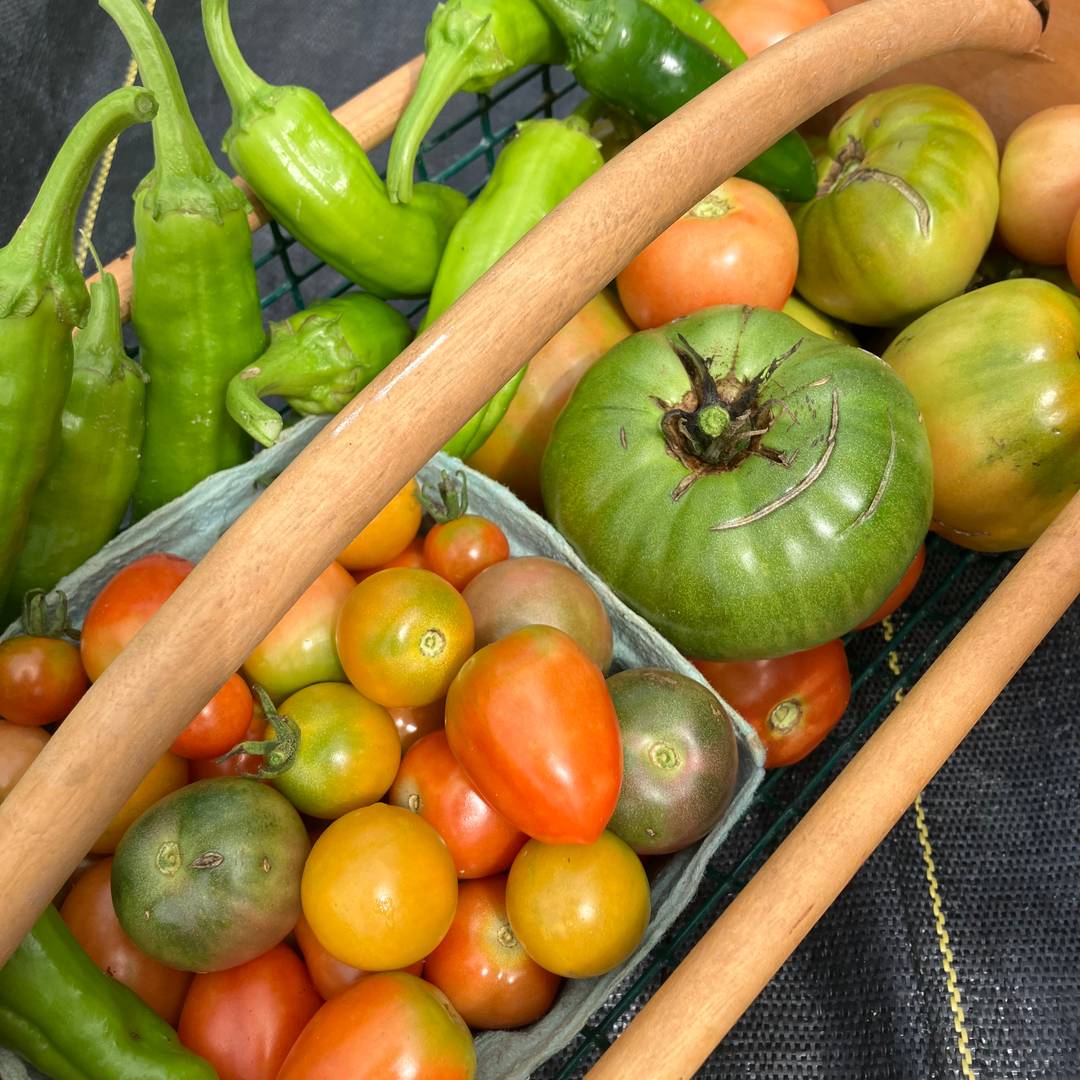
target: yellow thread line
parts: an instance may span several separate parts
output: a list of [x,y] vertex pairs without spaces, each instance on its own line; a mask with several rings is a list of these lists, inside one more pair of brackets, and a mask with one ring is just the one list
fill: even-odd
[[[81,227],[79,231],[75,255],[77,265],[84,270],[89,253],[89,245],[107,180],[111,169],[117,148],[118,138],[114,138],[105,151],[98,166]],[[132,56],[122,86],[128,87],[133,85],[138,71],[137,63]],[[146,0],[146,9],[153,16],[157,0]]]

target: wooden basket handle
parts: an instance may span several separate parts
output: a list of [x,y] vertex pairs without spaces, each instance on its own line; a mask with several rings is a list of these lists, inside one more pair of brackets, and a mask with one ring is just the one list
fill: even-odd
[[728,177],[826,104],[900,64],[958,48],[987,48],[1018,54],[1035,47],[1042,27],[1031,0],[868,0],[778,44],[726,77],[625,149],[540,223],[339,414],[227,532],[88,692],[0,807],[0,846],[5,871],[0,882],[0,963],[6,958],[149,768],[318,574],[459,426],[655,236]]

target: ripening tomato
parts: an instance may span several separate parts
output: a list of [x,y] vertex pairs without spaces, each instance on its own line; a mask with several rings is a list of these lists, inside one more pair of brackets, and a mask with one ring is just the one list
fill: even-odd
[[1080,291],[1080,211],[1078,211],[1070,229],[1067,241],[1067,266],[1072,281],[1075,287]]
[[627,265],[617,278],[618,294],[629,317],[639,329],[653,328],[705,308],[732,304],[781,309],[792,293],[798,267],[799,250],[795,228],[782,203],[764,187],[739,177],[727,180],[660,235]]
[[752,57],[786,37],[801,30],[830,15],[830,9],[823,0],[703,0],[702,7],[722,23],[748,56]]
[[457,876],[449,849],[433,827],[414,814],[399,807],[378,803],[350,812],[331,824],[316,840],[304,868],[301,895],[304,917],[323,946],[335,957],[352,966],[370,971],[385,971],[405,968],[426,956],[444,936],[452,920],[457,898]]
[[59,722],[73,709],[89,685],[78,648],[70,642],[54,637],[35,634],[23,634],[0,643],[0,717],[16,724],[36,726]]
[[427,705],[414,707],[392,706],[387,709],[395,724],[399,737],[403,754],[420,739],[429,733],[443,729],[444,720],[445,700],[440,699]]
[[167,967],[138,949],[119,924],[113,905],[110,882],[112,858],[105,858],[86,870],[74,884],[60,908],[60,914],[78,943],[100,969],[130,989],[172,1026],[176,1026],[193,974]]
[[253,719],[253,696],[242,676],[233,674],[192,721],[182,731],[170,748],[173,753],[188,759],[206,759],[224,754],[243,738]]
[[460,878],[479,878],[507,870],[527,837],[489,805],[477,791],[451,752],[445,732],[437,731],[419,740],[406,754],[388,795],[388,802],[418,814],[433,826],[446,843],[454,860]]
[[471,1080],[475,1076],[476,1062],[474,1045],[467,1026],[441,991],[415,976],[400,971],[372,975],[323,1005],[304,1029],[278,1075],[277,1080]]
[[[229,776],[252,776],[260,770],[264,763],[264,756],[244,752],[224,758],[220,757],[189,761],[190,777],[192,781]],[[265,729],[265,718],[258,701],[254,701],[251,721],[238,742],[248,742],[261,740]]]
[[549,626],[536,625],[520,629],[479,650],[463,667],[451,686],[446,702],[446,731],[450,748],[481,795],[508,820],[527,834],[550,843],[588,844],[598,839],[615,809],[622,776],[622,755],[617,717],[603,677],[597,666],[566,633]]
[[189,777],[188,761],[171,753],[167,753],[158,759],[136,789],[113,818],[91,850],[94,854],[112,854],[130,825],[148,809],[165,796],[187,784]]
[[229,969],[196,975],[184,1004],[177,1031],[182,1044],[212,1064],[220,1080],[273,1080],[299,1035],[322,1003],[304,963],[289,947],[281,943],[252,960]]
[[0,803],[10,793],[50,738],[49,733],[40,728],[13,724],[0,719]]
[[902,578],[880,607],[870,616],[855,628],[859,630],[876,625],[895,612],[908,598],[917,584],[925,565],[926,553],[925,544],[921,544],[915,557]]
[[411,479],[340,554],[337,561],[351,571],[380,567],[403,552],[418,532],[422,517],[422,508],[417,495],[416,479]]
[[467,603],[451,585],[431,571],[407,568],[394,568],[376,573],[354,587],[340,613],[336,636],[338,652],[348,678],[361,693],[385,707],[425,705],[444,697],[452,680],[474,647],[474,627]]
[[510,869],[506,889],[506,907],[511,927],[530,957],[547,970],[569,978],[585,978],[603,974],[624,961],[639,944],[649,921],[650,895],[648,879],[639,857],[615,834],[605,831],[591,844],[549,845],[531,839],[521,850]]
[[166,553],[156,553],[141,557],[116,573],[97,596],[88,611],[81,631],[80,648],[83,663],[90,680],[96,680],[119,653],[161,606],[195,567],[190,560]]
[[453,923],[443,940],[424,962],[424,977],[444,992],[467,1024],[474,1029],[511,1029],[534,1022],[550,1009],[562,981],[561,977],[546,970],[529,957],[511,929],[506,909],[506,875],[461,883],[457,910]]
[[456,589],[461,590],[483,570],[509,558],[509,546],[506,536],[496,523],[479,515],[466,514],[433,526],[424,540],[424,556],[430,569],[449,582]]
[[245,660],[242,670],[248,679],[262,686],[274,701],[278,702],[303,687],[318,682],[345,681],[345,674],[337,655],[334,635],[338,617],[355,583],[348,570],[334,561],[319,576]]
[[837,724],[850,700],[851,680],[843,642],[836,640],[812,649],[769,660],[724,662],[692,661],[712,686],[756,730],[766,750],[765,767],[772,768],[794,764],[811,753]]

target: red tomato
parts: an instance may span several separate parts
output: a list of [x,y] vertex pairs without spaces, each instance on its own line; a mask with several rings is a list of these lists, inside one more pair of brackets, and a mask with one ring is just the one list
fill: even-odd
[[795,228],[782,203],[766,189],[750,181],[734,178],[725,182],[658,237],[626,266],[617,278],[618,293],[628,315],[639,329],[653,328],[707,307],[726,304],[743,304],[780,310],[791,295],[798,267],[798,243]]
[[459,889],[458,906],[454,921],[444,939],[425,961],[424,977],[444,992],[469,1026],[475,1029],[511,1029],[534,1022],[550,1009],[562,981],[560,977],[543,968],[528,956],[510,927],[506,909],[506,875],[463,883]]
[[180,734],[171,746],[171,752],[189,759],[205,759],[222,755],[245,738],[245,734],[253,719],[253,697],[245,681],[234,673],[196,717]]
[[77,647],[67,641],[52,637],[20,635],[0,643],[0,717],[17,724],[37,726],[58,722],[65,718],[90,685]]
[[622,777],[622,757],[618,721],[603,676],[597,666],[566,633],[549,626],[530,626],[516,631],[479,650],[462,668],[449,689],[446,706],[446,732],[451,750],[483,797],[523,832],[549,843],[591,843],[599,837],[615,809]]
[[170,554],[158,553],[143,556],[122,569],[110,580],[96,598],[88,611],[81,633],[80,648],[83,663],[91,681],[97,678],[168,598],[194,568],[192,561]]
[[121,927],[114,910],[111,892],[112,857],[103,859],[85,871],[74,884],[60,908],[60,914],[75,938],[96,965],[135,993],[170,1025],[175,1026],[193,975],[167,967],[139,950]]
[[836,640],[812,649],[773,659],[754,661],[692,661],[719,694],[754,727],[766,750],[765,767],[772,768],[794,764],[814,750],[839,721],[849,701],[851,690],[851,678],[842,642]]
[[460,878],[479,878],[508,869],[514,857],[526,840],[526,836],[489,805],[477,791],[451,752],[445,732],[438,731],[421,738],[405,755],[387,798],[390,803],[412,810],[431,824],[447,843]]
[[244,964],[229,969],[196,975],[185,1002],[177,1030],[182,1044],[211,1063],[220,1080],[275,1080],[281,1066],[304,1027],[320,1007],[321,1000],[302,961],[283,943]]
[[424,556],[430,569],[446,580],[460,591],[485,568],[509,558],[509,546],[506,536],[494,521],[475,515],[467,514],[433,527],[426,536],[424,543]]
[[[212,758],[190,761],[191,781],[227,776],[252,776],[264,765],[264,758],[260,755],[241,753],[224,759]],[[265,717],[258,702],[254,700],[251,720],[246,730],[237,742],[262,740],[266,725]]]
[[748,57],[752,57],[784,38],[830,15],[830,9],[823,0],[703,0],[702,7],[720,21],[736,40]]
[[0,803],[8,795],[49,740],[49,733],[40,728],[12,724],[0,719]]
[[855,628],[860,630],[876,625],[895,612],[907,599],[914,589],[921,575],[925,564],[926,550],[923,543],[900,581],[879,608],[869,617]]
[[422,737],[434,731],[442,729],[444,721],[445,699],[440,699],[428,705],[411,707],[403,706],[392,706],[386,708],[394,722],[400,739],[403,754]]
[[476,1070],[475,1050],[468,1028],[441,991],[411,974],[389,972],[369,976],[322,1006],[303,1031],[278,1074],[277,1080],[472,1080]]
[[1071,226],[1067,242],[1067,265],[1070,276],[1074,285],[1080,291],[1080,212],[1078,212]]

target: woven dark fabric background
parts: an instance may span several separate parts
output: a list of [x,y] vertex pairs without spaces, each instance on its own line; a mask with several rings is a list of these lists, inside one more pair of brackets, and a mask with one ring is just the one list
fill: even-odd
[[[923,795],[925,821],[958,993],[951,1000],[914,812],[909,812],[702,1070],[705,1077],[919,1080],[976,1076],[984,1080],[1069,1080],[1080,1077],[1080,735],[1076,706],[1080,683],[1080,610],[1075,605]],[[68,128],[94,99],[121,83],[130,57],[109,19],[90,0],[0,0],[0,36],[6,60],[0,72],[0,125],[5,141],[0,243],[10,237]],[[304,82],[335,105],[419,51],[432,0],[323,0],[233,0],[236,33],[253,66],[273,82]],[[175,53],[196,118],[216,154],[227,120],[227,105],[202,41],[197,0],[158,0],[157,17]],[[150,133],[144,129],[123,136],[93,237],[104,259],[118,254],[131,243],[130,191],[150,166]],[[728,843],[734,857],[749,847],[764,821],[755,812]],[[855,639],[851,656],[882,646],[877,631]],[[883,675],[853,703],[852,715],[882,692]],[[931,565],[917,597],[931,588],[941,568]],[[812,760],[784,780],[794,786],[814,767]],[[963,1063],[958,1025],[965,1033],[971,1065]],[[921,646],[912,639],[899,652],[899,663]]]

